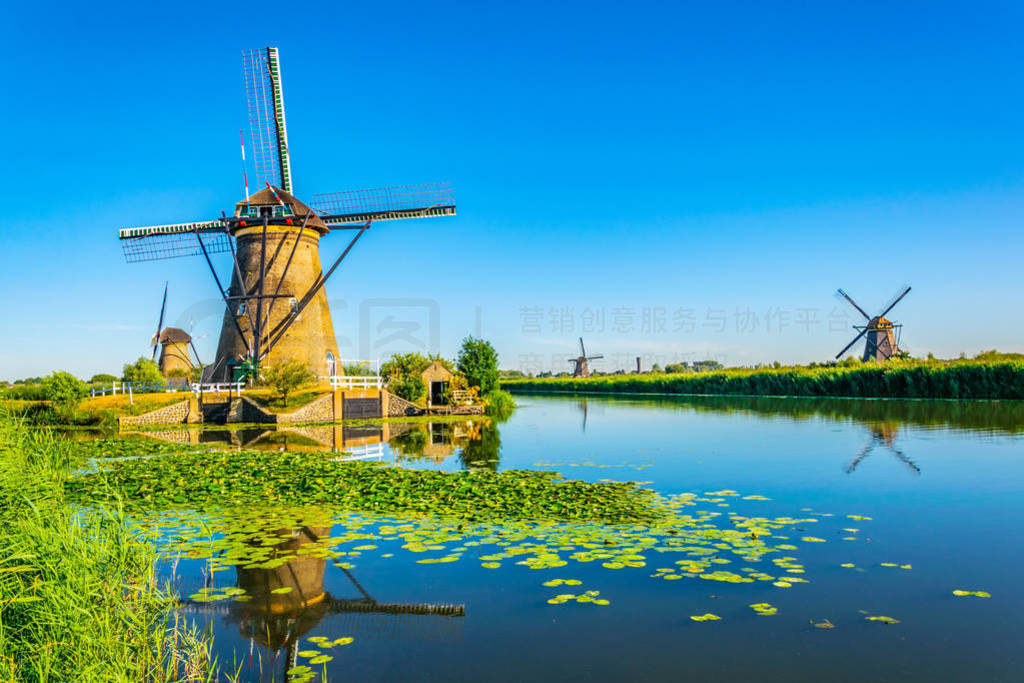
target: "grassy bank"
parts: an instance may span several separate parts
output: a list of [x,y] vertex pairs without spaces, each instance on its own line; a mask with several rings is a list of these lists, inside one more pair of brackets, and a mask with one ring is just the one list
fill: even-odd
[[132,537],[119,511],[77,511],[65,497],[65,485],[77,462],[66,444],[46,430],[29,430],[10,416],[0,416],[0,679],[23,681],[72,681],[205,680],[209,665],[206,647],[184,631],[166,628],[169,601],[154,581],[155,550]]
[[700,394],[715,395],[872,397],[878,398],[993,399],[1024,399],[1024,361],[907,361],[847,366],[732,369],[710,372],[694,372],[678,374],[656,373],[625,375],[607,375],[588,378],[548,378],[504,380],[501,386],[510,391],[556,391],[579,392]]

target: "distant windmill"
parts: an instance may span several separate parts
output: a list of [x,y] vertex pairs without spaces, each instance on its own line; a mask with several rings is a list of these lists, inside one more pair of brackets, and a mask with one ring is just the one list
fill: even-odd
[[903,326],[884,318],[906,294],[910,292],[911,287],[907,286],[891,299],[880,314],[873,317],[868,315],[844,290],[838,288],[837,293],[851,304],[866,320],[868,324],[861,326],[852,326],[860,332],[853,340],[836,355],[837,360],[862,338],[866,336],[865,350],[862,359],[864,361],[874,360],[881,361],[887,360],[900,353],[896,337]]
[[590,372],[588,362],[594,360],[603,358],[603,355],[587,356],[582,338],[579,338],[580,351],[580,355],[575,358],[569,359],[569,362],[574,363],[573,377],[590,377]]
[[[158,349],[160,353],[158,365],[161,373],[166,377],[171,376],[173,371],[190,375],[196,367],[202,367],[191,333],[175,327],[163,327],[168,293],[168,283],[165,283],[157,329],[151,340],[153,349],[151,358],[156,361]],[[193,363],[192,353],[196,355]]]

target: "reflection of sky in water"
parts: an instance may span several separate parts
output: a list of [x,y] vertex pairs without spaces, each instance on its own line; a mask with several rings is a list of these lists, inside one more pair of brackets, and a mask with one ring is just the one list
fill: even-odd
[[[809,583],[790,588],[693,580],[665,582],[649,576],[674,561],[652,553],[646,567],[607,570],[595,562],[537,571],[505,561],[500,569],[484,569],[470,551],[452,564],[421,564],[395,541],[354,558],[350,576],[327,561],[322,580],[324,591],[338,598],[366,599],[358,587],[379,602],[465,604],[466,615],[456,626],[430,627],[429,617],[324,612],[305,635],[355,636],[355,643],[330,651],[329,679],[433,678],[450,680],[601,679],[659,680],[699,677],[709,680],[1021,680],[1024,670],[1014,654],[1024,629],[1020,606],[1024,594],[1017,576],[1022,554],[1018,534],[1024,488],[1023,441],[1013,434],[1013,412],[1003,404],[965,415],[962,407],[950,405],[948,425],[943,426],[941,402],[913,409],[885,402],[834,403],[820,414],[787,408],[786,400],[757,399],[755,404],[679,401],[587,400],[585,418],[581,399],[521,396],[518,412],[489,437],[503,469],[550,469],[574,478],[650,481],[663,494],[728,489],[767,496],[770,502],[729,500],[730,509],[744,515],[807,517],[802,508],[835,515],[804,526],[802,533],[826,539],[827,543],[797,543]],[[452,453],[409,457],[386,445],[383,458],[416,467],[462,468],[467,444],[484,437],[435,434],[419,425],[429,443],[449,439]],[[211,613],[221,662],[268,655],[223,614]],[[542,582],[554,577],[578,579],[612,601],[609,607],[546,604],[546,599],[567,589],[544,588]],[[951,597],[954,587],[992,592],[992,600]],[[866,621],[858,609],[901,619],[894,627]],[[748,604],[767,601],[780,609],[775,617],[756,616]],[[180,561],[178,574],[198,581],[199,561]],[[723,616],[722,622],[693,623],[688,616],[709,612]],[[215,573],[214,585],[234,585],[234,570]],[[838,628],[821,632],[808,623],[828,618]],[[883,562],[912,564],[912,570],[880,567]],[[867,515],[872,521],[852,521],[847,514]],[[253,679],[256,668],[245,668],[242,680]],[[851,542],[843,528],[860,528]]]

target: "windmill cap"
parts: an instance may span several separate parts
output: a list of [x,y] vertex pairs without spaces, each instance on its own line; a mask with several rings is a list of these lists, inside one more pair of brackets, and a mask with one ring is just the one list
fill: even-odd
[[189,343],[191,340],[190,334],[179,328],[168,327],[163,329],[160,335],[160,343]]
[[236,204],[235,217],[242,217],[248,206],[277,206],[283,203],[290,207],[294,217],[299,224],[310,215],[305,227],[315,229],[322,234],[328,233],[329,229],[319,217],[306,205],[289,192],[276,187],[268,187],[254,193],[245,200]]

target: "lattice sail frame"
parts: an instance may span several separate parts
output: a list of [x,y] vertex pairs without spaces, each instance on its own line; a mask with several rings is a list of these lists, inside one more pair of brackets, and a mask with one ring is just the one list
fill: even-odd
[[276,46],[243,51],[243,73],[247,99],[251,144],[258,187],[267,183],[293,193],[279,58]]
[[378,221],[456,215],[453,187],[447,182],[316,194],[309,205],[322,214],[321,218],[328,225],[344,225]]
[[[226,224],[222,219],[211,221],[173,224],[121,229],[119,235],[126,263],[141,262],[199,255],[203,253],[202,246],[211,254],[230,251],[232,247]],[[202,240],[201,247],[198,240]]]

